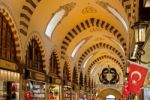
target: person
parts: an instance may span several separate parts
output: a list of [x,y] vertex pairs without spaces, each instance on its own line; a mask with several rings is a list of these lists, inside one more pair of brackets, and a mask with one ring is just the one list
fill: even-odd
[[16,100],[16,93],[14,92],[12,92],[12,100]]
[[49,100],[54,100],[53,92],[50,92],[49,96]]

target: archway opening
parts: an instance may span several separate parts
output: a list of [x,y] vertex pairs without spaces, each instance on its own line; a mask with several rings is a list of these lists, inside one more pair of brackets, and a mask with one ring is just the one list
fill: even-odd
[[105,99],[106,100],[116,100],[116,97],[113,95],[107,95]]
[[119,91],[116,89],[111,88],[107,88],[101,91],[100,92],[97,96],[97,100],[121,100],[121,95],[120,91]]

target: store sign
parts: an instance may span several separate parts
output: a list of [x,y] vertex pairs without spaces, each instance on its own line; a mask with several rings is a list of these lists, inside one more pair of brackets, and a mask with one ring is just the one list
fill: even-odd
[[35,78],[38,80],[45,81],[45,75],[40,74],[36,73],[35,74]]
[[0,67],[6,69],[12,70],[16,71],[17,69],[17,68],[16,64],[5,60],[0,59]]

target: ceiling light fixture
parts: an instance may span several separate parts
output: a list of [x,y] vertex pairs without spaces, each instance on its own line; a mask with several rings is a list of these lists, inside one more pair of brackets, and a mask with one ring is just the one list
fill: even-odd
[[136,48],[137,50],[136,49],[137,53],[136,57],[140,64],[141,63],[146,64],[150,63],[150,62],[146,62],[141,60],[141,56],[145,54],[145,52],[143,48],[143,46],[145,42],[147,28],[149,25],[149,23],[145,21],[141,22],[138,22],[134,23],[134,25],[130,28],[134,29],[135,43],[138,47]]

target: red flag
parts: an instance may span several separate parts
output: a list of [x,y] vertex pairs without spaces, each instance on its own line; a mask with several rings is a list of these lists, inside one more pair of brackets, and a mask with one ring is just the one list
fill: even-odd
[[128,79],[128,88],[131,93],[139,94],[140,93],[140,89],[143,85],[147,72],[147,69],[138,64],[132,63],[130,63],[130,69]]
[[123,94],[122,92],[123,96],[123,97],[127,97],[130,93],[130,91],[128,89],[128,83],[126,82],[123,86],[122,90]]

